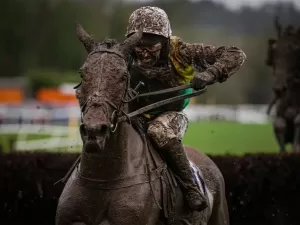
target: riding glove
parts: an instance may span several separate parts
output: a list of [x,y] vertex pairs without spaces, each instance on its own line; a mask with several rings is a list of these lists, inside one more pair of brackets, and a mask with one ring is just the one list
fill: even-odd
[[193,89],[198,90],[203,88],[207,85],[209,85],[215,83],[216,78],[215,75],[208,71],[203,71],[205,72],[198,73],[195,75],[191,82]]

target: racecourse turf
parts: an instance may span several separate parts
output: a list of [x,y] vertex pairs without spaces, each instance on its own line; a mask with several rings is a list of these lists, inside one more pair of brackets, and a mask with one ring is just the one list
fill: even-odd
[[[191,122],[183,140],[184,144],[195,147],[205,153],[216,155],[230,154],[233,155],[242,155],[248,153],[274,153],[278,152],[278,147],[273,134],[273,129],[271,124],[244,124],[233,122],[209,121],[203,121],[199,122]],[[5,150],[5,152],[9,151],[9,139],[14,139],[12,135],[3,135],[0,139],[0,144]],[[36,136],[30,134],[27,139],[36,139],[41,138],[41,134]],[[73,151],[79,151],[80,147],[74,146]],[[53,149],[53,151],[59,151],[63,152],[65,149]],[[290,149],[289,145],[288,149]]]
[[4,152],[9,152],[10,150],[10,145],[18,138],[21,140],[36,140],[46,138],[52,137],[50,136],[52,135],[34,134],[19,135],[15,134],[1,134],[0,137],[0,144]]
[[[203,122],[198,122],[190,123],[188,130],[184,138],[184,144],[195,147],[201,151],[207,153],[216,155],[227,154],[243,155],[249,153],[274,153],[278,152],[278,146],[273,134],[273,129],[271,124],[244,124],[233,122],[226,122],[207,121]],[[290,149],[290,145],[289,147],[286,149]]]

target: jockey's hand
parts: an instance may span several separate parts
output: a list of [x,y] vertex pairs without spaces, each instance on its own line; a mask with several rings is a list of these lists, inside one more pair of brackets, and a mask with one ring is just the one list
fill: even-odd
[[209,72],[207,71],[203,71],[205,72],[198,73],[195,75],[191,82],[193,89],[198,90],[203,88],[207,85],[213,84],[215,81],[215,76]]

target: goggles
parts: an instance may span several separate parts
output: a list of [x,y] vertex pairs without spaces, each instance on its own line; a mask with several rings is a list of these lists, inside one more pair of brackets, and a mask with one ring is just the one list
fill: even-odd
[[140,53],[144,51],[145,50],[151,53],[153,53],[157,51],[161,50],[162,46],[161,42],[156,44],[148,46],[150,45],[139,45],[134,48],[134,50],[138,53]]

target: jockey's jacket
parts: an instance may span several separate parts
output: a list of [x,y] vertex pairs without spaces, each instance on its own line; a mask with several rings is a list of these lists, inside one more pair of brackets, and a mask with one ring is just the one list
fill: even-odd
[[[131,87],[134,88],[141,80],[145,85],[138,90],[139,93],[145,93],[169,88],[190,83],[196,73],[206,71],[204,70],[213,71],[216,78],[216,82],[224,82],[229,77],[237,71],[244,62],[246,58],[245,53],[237,47],[224,47],[226,46],[217,47],[210,45],[205,45],[201,43],[192,44],[183,42],[180,37],[171,36],[168,45],[166,56],[161,59],[157,66],[153,67],[138,66],[134,61],[133,57],[130,58],[129,66],[129,70],[131,77]],[[187,93],[192,93],[192,88],[186,90],[155,96],[139,98],[134,102],[134,109],[142,107],[164,99]],[[190,102],[190,99],[186,99],[181,101],[166,105],[145,114],[146,117],[151,117],[167,111],[181,111],[187,107]]]

